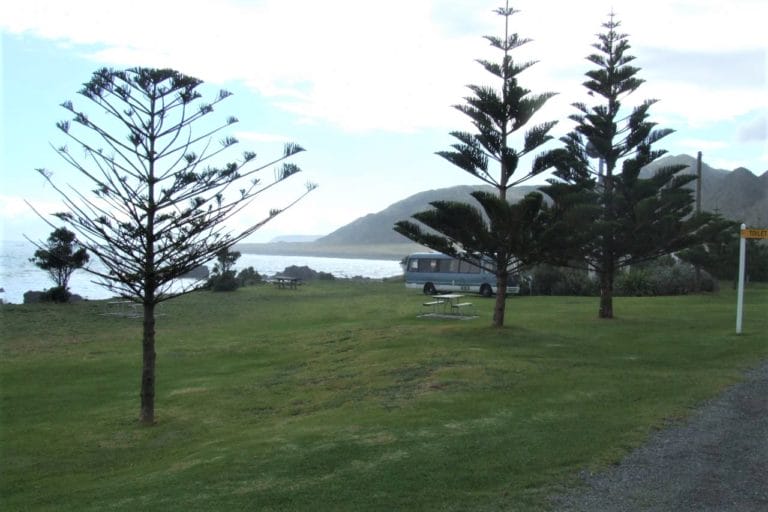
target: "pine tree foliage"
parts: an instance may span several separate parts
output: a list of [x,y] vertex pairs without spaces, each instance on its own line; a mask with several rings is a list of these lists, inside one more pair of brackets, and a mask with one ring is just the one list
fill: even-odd
[[575,104],[576,113],[569,117],[577,124],[575,130],[561,139],[564,144],[555,175],[563,181],[554,180],[543,190],[555,200],[553,210],[565,222],[559,226],[559,263],[582,261],[599,276],[601,299],[599,317],[613,318],[613,283],[617,272],[623,267],[683,249],[699,242],[708,215],[693,215],[694,197],[686,186],[696,176],[679,174],[687,166],[679,165],[660,168],[653,177],[640,178],[641,169],[663,155],[666,151],[653,149],[653,145],[673,131],[659,128],[649,120],[649,110],[657,100],[647,100],[631,108],[624,107],[624,101],[644,83],[637,75],[640,69],[631,65],[635,58],[627,53],[630,48],[627,35],[617,31],[620,25],[612,13],[594,47],[597,52],[586,58],[598,67],[588,72],[584,86],[595,100],[595,105]]
[[[232,136],[213,140],[216,133],[238,121],[233,116],[196,134],[191,127],[213,113],[216,106],[231,95],[223,90],[210,102],[202,102],[199,80],[168,69],[135,68],[124,71],[105,69],[98,70],[79,93],[102,109],[104,116],[99,123],[68,101],[61,105],[72,115],[72,120],[59,122],[58,126],[79,148],[74,153],[65,145],[56,149],[63,159],[93,183],[92,194],[56,188],[65,200],[68,211],[58,216],[77,228],[82,243],[106,265],[108,271],[97,274],[109,289],[122,296],[135,298],[143,302],[147,299],[146,264],[152,263],[152,302],[159,302],[193,290],[172,286],[175,279],[213,258],[220,250],[246,238],[292,204],[271,210],[269,215],[236,234],[231,233],[225,223],[252,203],[256,196],[300,171],[298,166],[282,161],[304,150],[296,144],[286,144],[283,153],[266,164],[255,164],[256,153],[245,151],[237,161],[218,164],[224,152],[239,142]],[[278,164],[272,180],[261,177],[266,169]],[[56,187],[48,170],[37,169]],[[115,132],[120,128],[127,130],[124,138]],[[75,127],[86,128],[86,133],[75,133]]]
[[[449,151],[442,151],[437,154],[465,172],[496,188],[498,194],[474,193],[475,203],[437,202],[430,204],[435,209],[414,215],[418,223],[403,221],[396,223],[395,230],[413,241],[447,254],[476,261],[486,261],[483,265],[497,276],[497,295],[493,323],[497,327],[503,326],[506,301],[505,297],[509,276],[542,250],[531,230],[537,224],[544,207],[541,197],[527,197],[518,205],[510,205],[506,199],[508,189],[550,168],[554,161],[549,151],[534,157],[534,152],[553,138],[549,133],[555,122],[548,122],[528,127],[530,120],[555,93],[533,94],[518,82],[519,75],[536,62],[516,62],[510,53],[530,41],[509,30],[510,17],[517,12],[507,5],[495,11],[504,18],[505,37],[486,36],[490,45],[502,55],[499,62],[478,61],[500,84],[498,88],[470,84],[471,95],[465,98],[465,103],[454,107],[469,118],[475,129],[474,133],[458,131],[450,133],[457,141]],[[519,162],[528,155],[534,158],[529,170],[518,173]],[[510,145],[514,139],[521,143],[517,149]]]
[[293,143],[285,145],[283,152],[265,164],[256,164],[256,153],[244,150],[238,159],[225,161],[238,139],[217,134],[238,121],[234,116],[212,121],[212,114],[231,93],[222,91],[207,102],[200,91],[201,81],[170,69],[133,68],[125,70],[99,69],[79,92],[91,106],[91,113],[69,101],[61,104],[72,118],[57,125],[77,150],[61,145],[56,152],[90,184],[91,191],[57,184],[48,170],[37,169],[62,196],[66,210],[56,215],[78,232],[80,243],[101,260],[106,270],[89,269],[114,293],[143,305],[144,318],[141,422],[154,422],[154,312],[156,304],[200,287],[204,282],[184,287],[175,281],[248,236],[314,189],[312,183],[290,203],[270,210],[263,218],[250,221],[250,227],[235,233],[229,229],[229,221],[253,204],[256,198],[277,184],[300,172],[300,167],[285,161],[304,149]]

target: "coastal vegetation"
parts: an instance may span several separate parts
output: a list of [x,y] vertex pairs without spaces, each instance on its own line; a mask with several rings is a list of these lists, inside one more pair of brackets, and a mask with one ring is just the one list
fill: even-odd
[[132,413],[140,400],[134,383],[140,367],[141,320],[102,315],[106,303],[0,305],[0,402],[2,406],[0,500],[6,510],[75,511],[162,509],[168,512],[194,510],[546,510],[550,495],[576,483],[578,472],[613,464],[656,429],[682,420],[697,406],[740,378],[741,372],[767,358],[768,288],[758,284],[746,288],[744,334],[734,335],[735,292],[724,282],[719,293],[668,297],[617,297],[617,319],[606,324],[594,316],[594,299],[577,297],[509,297],[507,307],[515,311],[503,329],[488,328],[494,301],[473,298],[480,319],[466,321],[417,318],[423,297],[398,281],[316,281],[291,291],[265,285],[238,289],[232,293],[197,292],[163,303],[157,321],[165,336],[156,353],[164,370],[157,380],[157,395],[164,405],[153,428],[140,427]]
[[41,300],[56,302],[67,302],[70,298],[69,281],[73,273],[84,266],[91,259],[85,248],[79,246],[76,240],[76,235],[64,227],[53,229],[46,242],[36,244],[37,249],[30,261],[39,268],[46,271],[54,282],[56,286],[46,290],[41,295]]

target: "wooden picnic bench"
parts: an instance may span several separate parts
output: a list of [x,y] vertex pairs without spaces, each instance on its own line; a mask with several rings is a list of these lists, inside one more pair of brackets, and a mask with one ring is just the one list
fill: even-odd
[[433,300],[435,301],[431,301],[423,303],[423,307],[429,309],[433,312],[437,312],[438,306],[444,306],[447,302],[443,300]]
[[442,318],[474,318],[474,311],[472,302],[458,302],[465,296],[462,294],[448,293],[450,294],[440,294],[431,296],[433,300],[421,303],[423,308],[428,308],[428,313],[423,313],[423,316],[432,316]]
[[465,302],[463,303],[457,303],[451,304],[452,312],[453,310],[456,314],[463,315],[464,313],[464,308],[468,309],[472,308],[473,304],[469,302]]
[[106,316],[112,316],[132,318],[136,318],[142,316],[142,311],[141,304],[132,301],[120,300],[118,301],[110,301],[106,303],[106,309],[103,314]]
[[284,275],[274,275],[271,280],[278,288],[285,289],[296,289],[299,284],[301,284],[301,279],[292,276]]

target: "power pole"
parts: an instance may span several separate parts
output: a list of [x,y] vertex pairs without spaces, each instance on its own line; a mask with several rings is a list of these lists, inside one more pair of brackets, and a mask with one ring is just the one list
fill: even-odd
[[[697,173],[696,188],[696,211],[697,215],[701,213],[702,191],[702,153],[700,150],[697,155],[697,167],[696,171]],[[697,292],[701,290],[701,269],[698,264],[694,266],[695,272],[695,280],[694,285]]]
[[697,157],[697,167],[696,206],[696,210],[697,214],[701,213],[702,191],[702,153],[703,152],[699,151]]

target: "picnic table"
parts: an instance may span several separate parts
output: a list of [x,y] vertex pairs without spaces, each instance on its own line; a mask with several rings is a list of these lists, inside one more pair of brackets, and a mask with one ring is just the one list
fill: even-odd
[[432,301],[423,303],[423,308],[429,308],[432,315],[449,315],[464,316],[466,311],[472,308],[473,304],[469,302],[462,302],[461,299],[465,296],[462,294],[439,294],[437,295],[432,295]]
[[103,314],[107,316],[112,316],[132,318],[136,318],[142,316],[142,311],[141,304],[132,301],[124,300],[117,300],[113,301],[106,302],[106,309]]
[[292,276],[286,275],[276,275],[271,278],[271,280],[278,288],[285,289],[296,289],[299,284],[301,284],[301,279]]

